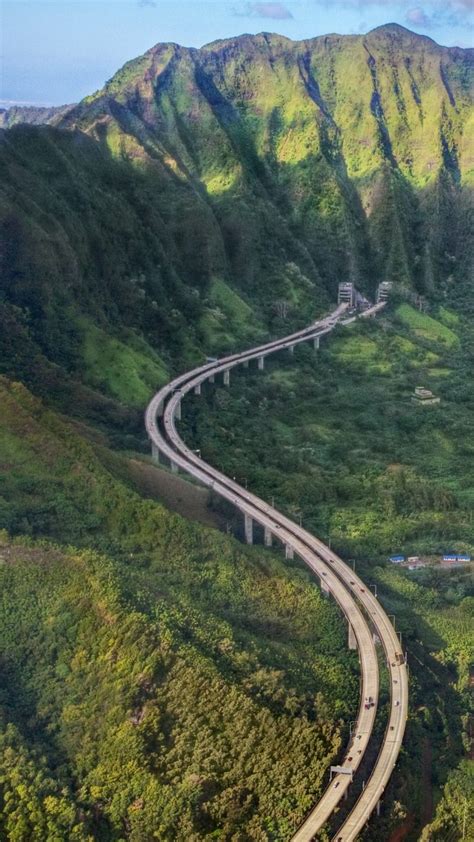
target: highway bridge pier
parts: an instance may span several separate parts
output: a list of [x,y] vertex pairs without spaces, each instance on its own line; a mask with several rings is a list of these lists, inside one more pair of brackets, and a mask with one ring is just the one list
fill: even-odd
[[229,369],[225,369],[223,373],[223,384],[228,387],[230,384],[230,371]]
[[[310,842],[343,798],[351,779],[345,773],[355,773],[372,735],[376,707],[362,701],[370,696],[378,698],[379,682],[377,655],[370,628],[361,611],[363,607],[371,617],[372,625],[383,645],[393,683],[397,685],[398,696],[391,695],[390,734],[385,737],[371,771],[369,782],[339,829],[337,839],[353,842],[373,811],[380,811],[380,798],[391,775],[402,742],[407,716],[408,691],[406,669],[401,651],[401,644],[389,619],[370,590],[357,574],[317,538],[269,505],[205,462],[197,452],[186,447],[174,425],[174,420],[179,420],[181,398],[198,384],[210,379],[213,383],[216,373],[224,373],[239,363],[261,358],[270,353],[330,333],[337,323],[347,324],[357,316],[342,321],[340,317],[347,307],[344,303],[329,317],[291,336],[262,345],[249,351],[228,356],[218,361],[208,360],[206,364],[177,378],[158,392],[149,404],[146,413],[146,427],[150,440],[155,446],[152,451],[153,460],[165,457],[175,471],[180,467],[208,487],[214,488],[217,493],[243,513],[245,542],[252,544],[254,540],[254,522],[258,524],[257,536],[263,533],[264,544],[273,536],[283,543],[286,559],[293,559],[295,552],[321,580],[322,592],[333,593],[348,621],[349,648],[352,636],[356,636],[361,667],[361,702],[349,755],[345,760],[345,766],[334,770],[340,777],[330,785],[293,836],[291,842]],[[384,307],[384,301],[360,314],[366,317]],[[157,424],[157,415],[164,416],[163,423]]]
[[244,525],[245,539],[247,544],[253,544],[253,521],[251,516],[244,513]]
[[351,623],[349,623],[348,626],[348,648],[351,650],[357,650],[357,643],[353,627]]
[[264,356],[260,356],[262,357],[258,357],[258,370],[263,370],[264,368],[264,363],[265,359]]
[[267,548],[272,546],[272,534],[271,530],[267,527],[264,527],[264,544]]

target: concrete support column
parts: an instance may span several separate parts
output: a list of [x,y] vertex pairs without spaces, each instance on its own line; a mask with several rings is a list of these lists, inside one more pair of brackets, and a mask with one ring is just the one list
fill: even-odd
[[356,650],[357,648],[357,642],[353,627],[349,622],[348,627],[348,648],[351,650]]
[[229,386],[230,384],[230,369],[229,371],[228,369],[223,372],[223,382],[224,386]]
[[162,399],[158,404],[157,411],[157,415],[158,417],[162,417],[163,416],[164,404]]
[[201,383],[198,383],[194,388],[194,394],[197,395],[201,395]]
[[381,806],[381,801],[380,799],[377,803],[376,812],[377,816],[380,816]]
[[290,345],[288,349],[290,354],[293,355],[294,353],[294,345]]
[[294,551],[293,547],[287,544],[286,546],[285,544],[285,558],[291,561],[294,557]]
[[244,513],[244,523],[245,539],[247,544],[253,544],[253,522],[252,518],[248,515]]
[[181,420],[181,400],[179,400],[176,405],[175,416],[175,417],[177,420]]
[[171,461],[171,472],[175,474],[179,473],[179,468],[177,464],[175,462]]
[[243,362],[243,364],[244,368],[248,369],[249,367],[249,361],[248,359]]
[[324,595],[329,596],[330,592],[329,588],[324,578],[321,578],[320,583],[321,590]]
[[264,368],[264,358],[265,357],[261,356],[259,357],[258,358],[258,370],[263,370]]
[[209,381],[210,383],[214,383],[215,381],[215,375],[213,374],[212,373],[209,377]]
[[320,338],[321,337],[318,336],[314,337],[314,349],[317,350],[319,349],[320,345]]
[[272,546],[272,534],[271,530],[267,527],[265,527],[264,530],[264,544],[267,548]]
[[160,458],[160,452],[158,447],[153,441],[152,443],[152,459],[155,464],[159,464]]

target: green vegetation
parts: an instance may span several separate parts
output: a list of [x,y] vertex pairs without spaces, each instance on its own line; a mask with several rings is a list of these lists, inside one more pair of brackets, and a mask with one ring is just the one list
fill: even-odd
[[435,820],[424,830],[420,842],[447,842],[452,839],[461,839],[471,842],[474,838],[474,763],[465,761],[450,774],[444,792],[443,798],[437,807]]
[[142,408],[147,402],[155,391],[170,378],[157,353],[139,337],[129,334],[126,342],[115,339],[84,319],[80,324],[84,329],[83,359],[86,367],[84,379],[97,389],[110,395],[125,404]]
[[[469,161],[465,139],[471,111],[468,57],[390,24],[364,36],[318,38],[301,44],[275,35],[244,36],[191,51],[175,45],[158,45],[124,66],[104,88],[63,114],[50,117],[59,128],[17,125],[2,134],[0,149],[0,232],[7,246],[2,252],[1,332],[9,338],[1,357],[2,373],[27,383],[33,391],[50,400],[52,379],[68,380],[75,411],[89,415],[98,395],[85,394],[80,384],[105,390],[112,400],[135,406],[145,399],[156,372],[137,355],[143,352],[158,366],[157,379],[210,353],[303,324],[330,305],[340,280],[353,280],[371,296],[381,278],[426,295],[452,293],[454,279],[468,278],[473,254],[469,242]],[[434,325],[402,304],[399,315],[428,337]],[[445,307],[437,335],[449,343],[456,328]],[[101,351],[111,368],[108,376],[96,370]]]
[[390,359],[382,351],[380,345],[372,339],[366,336],[357,335],[338,342],[333,349],[336,360],[344,366],[348,366],[366,372],[383,374],[390,371],[391,367]]
[[[470,373],[472,362],[472,326],[464,319],[454,334],[437,320],[403,305],[396,312],[394,321],[386,319],[342,329],[316,353],[305,345],[295,349],[296,367],[288,355],[269,361],[265,375],[237,373],[231,394],[223,394],[218,387],[212,391],[210,411],[219,410],[219,424],[210,415],[205,403],[191,399],[188,429],[196,447],[205,446],[204,454],[212,463],[224,464],[228,474],[244,477],[268,499],[274,496],[293,511],[300,510],[307,526],[323,537],[335,541],[344,555],[378,561],[401,549],[407,554],[438,553],[454,548],[474,551],[474,535],[472,517],[472,441],[474,434],[474,419]],[[414,388],[422,383],[441,397],[440,405],[424,411],[410,401]],[[405,328],[399,313],[417,317]],[[418,333],[418,324],[429,325],[430,335]],[[453,338],[447,346],[444,330]]]
[[[306,345],[295,349],[294,359],[286,354],[266,361],[265,371],[235,372],[231,391],[207,386],[208,400],[188,398],[182,424],[186,440],[201,448],[204,457],[238,479],[288,513],[331,544],[345,558],[354,558],[362,577],[378,586],[380,597],[388,612],[395,614],[408,652],[411,680],[411,710],[406,745],[386,799],[387,809],[366,833],[367,842],[387,838],[405,816],[408,840],[415,840],[424,824],[432,819],[431,804],[441,796],[446,779],[469,748],[470,674],[474,657],[472,573],[468,570],[444,571],[429,568],[411,573],[393,567],[386,560],[391,553],[435,556],[452,549],[474,553],[473,500],[473,470],[474,404],[470,374],[473,365],[474,329],[463,313],[467,305],[462,301],[450,321],[447,341],[440,317],[446,320],[446,309],[426,316],[404,305],[373,323],[360,323],[338,331],[315,352]],[[410,395],[421,382],[441,396],[441,405],[422,409],[411,403]],[[449,783],[433,828],[449,827]]]
[[[407,840],[461,840],[470,825],[462,825],[467,803],[471,803],[470,762],[471,742],[472,695],[470,685],[470,673],[474,657],[474,602],[472,574],[466,571],[445,571],[429,568],[410,574],[388,566],[369,567],[362,565],[362,575],[377,583],[379,596],[386,610],[396,615],[396,623],[408,652],[410,684],[410,712],[404,746],[395,776],[391,780],[386,796],[386,806],[381,818],[372,822],[366,836],[366,842],[377,842],[381,838],[388,838],[400,822],[400,814],[407,820]],[[458,763],[466,771],[464,797],[457,792],[458,808],[453,805],[451,781],[461,782],[462,774],[454,771]],[[420,833],[424,825],[432,820],[436,802],[435,820]]]
[[[397,309],[396,313],[403,323],[409,326],[414,333],[422,337],[430,340],[443,342],[449,347],[459,341],[456,333],[445,325],[424,313],[417,311],[407,304],[402,304]],[[442,312],[441,314],[443,321],[456,325],[457,323],[455,315],[447,318],[448,312],[443,308],[441,308]]]
[[[70,425],[30,395],[23,386],[1,380],[0,463],[7,470],[0,485],[0,526],[32,538],[11,541],[3,533],[0,549],[0,659],[2,671],[0,761],[0,836],[17,841],[53,839],[146,839],[156,833],[164,840],[228,837],[285,839],[324,786],[328,764],[337,756],[344,738],[342,727],[355,708],[358,687],[357,662],[345,649],[345,630],[336,610],[304,572],[289,568],[265,550],[245,548],[233,540],[172,515],[156,503],[142,499],[127,485],[124,459],[82,439]],[[63,542],[61,547],[40,539],[43,535]]]
[[210,285],[208,303],[201,320],[200,324],[206,347],[214,350],[227,349],[239,342],[251,343],[253,340],[258,341],[262,336],[262,330],[259,326],[252,308],[227,284],[221,279],[213,279]]
[[[422,572],[416,581],[382,564],[388,553],[473,549],[473,354],[472,247],[469,236],[472,166],[467,140],[473,112],[470,57],[390,24],[364,36],[332,36],[296,43],[275,35],[242,36],[195,50],[160,44],[121,69],[105,87],[68,111],[25,115],[50,126],[17,125],[0,133],[0,528],[6,529],[0,549],[0,837],[16,842],[74,840],[284,840],[322,790],[328,765],[340,752],[357,697],[357,658],[346,650],[341,619],[299,564],[184,521],[139,494],[124,453],[146,450],[141,409],[154,389],[175,373],[218,353],[302,326],[330,307],[339,281],[350,280],[372,297],[379,280],[392,280],[396,307],[392,317],[341,331],[317,353],[305,347],[268,365],[265,375],[233,376],[233,389],[212,388],[209,403],[189,397],[183,424],[185,434],[214,463],[287,510],[361,566],[397,618],[413,659],[410,731],[400,769],[390,788],[393,809],[367,832],[379,842],[407,814],[413,834],[433,818],[429,794],[444,791],[430,831],[434,838],[465,833],[466,813],[459,789],[470,786],[464,758],[472,601],[468,580]],[[441,396],[441,406],[422,410],[409,400],[416,385],[425,385]],[[410,306],[419,293],[432,303],[429,315]]]

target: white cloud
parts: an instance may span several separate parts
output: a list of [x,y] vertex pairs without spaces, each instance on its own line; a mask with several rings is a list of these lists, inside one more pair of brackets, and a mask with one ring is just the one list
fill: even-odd
[[421,7],[417,7],[408,10],[406,16],[406,23],[419,27],[430,28],[432,25],[432,21],[425,11]]
[[248,2],[237,8],[233,8],[233,13],[238,16],[257,18],[263,18],[279,20],[292,19],[293,16],[289,9],[282,3],[278,2]]
[[332,9],[336,8],[358,10],[362,13],[364,9],[380,9],[386,11],[387,19],[399,20],[399,15],[403,13],[407,24],[421,28],[429,28],[446,26],[461,27],[469,27],[473,23],[474,0],[423,0],[423,6],[413,6],[414,0],[315,0],[316,5],[323,5]]

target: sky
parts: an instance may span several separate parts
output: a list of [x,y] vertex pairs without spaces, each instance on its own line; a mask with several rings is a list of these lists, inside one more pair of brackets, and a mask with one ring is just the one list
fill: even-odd
[[301,39],[329,33],[360,34],[384,23],[396,22],[447,46],[474,47],[474,0],[291,0],[252,2],[245,0],[47,0],[0,0],[1,55],[0,60],[0,106],[7,107],[11,104],[55,105],[75,102],[98,89],[128,60],[141,54],[158,42],[169,41],[197,47],[216,39],[245,33],[277,32],[293,39]]

